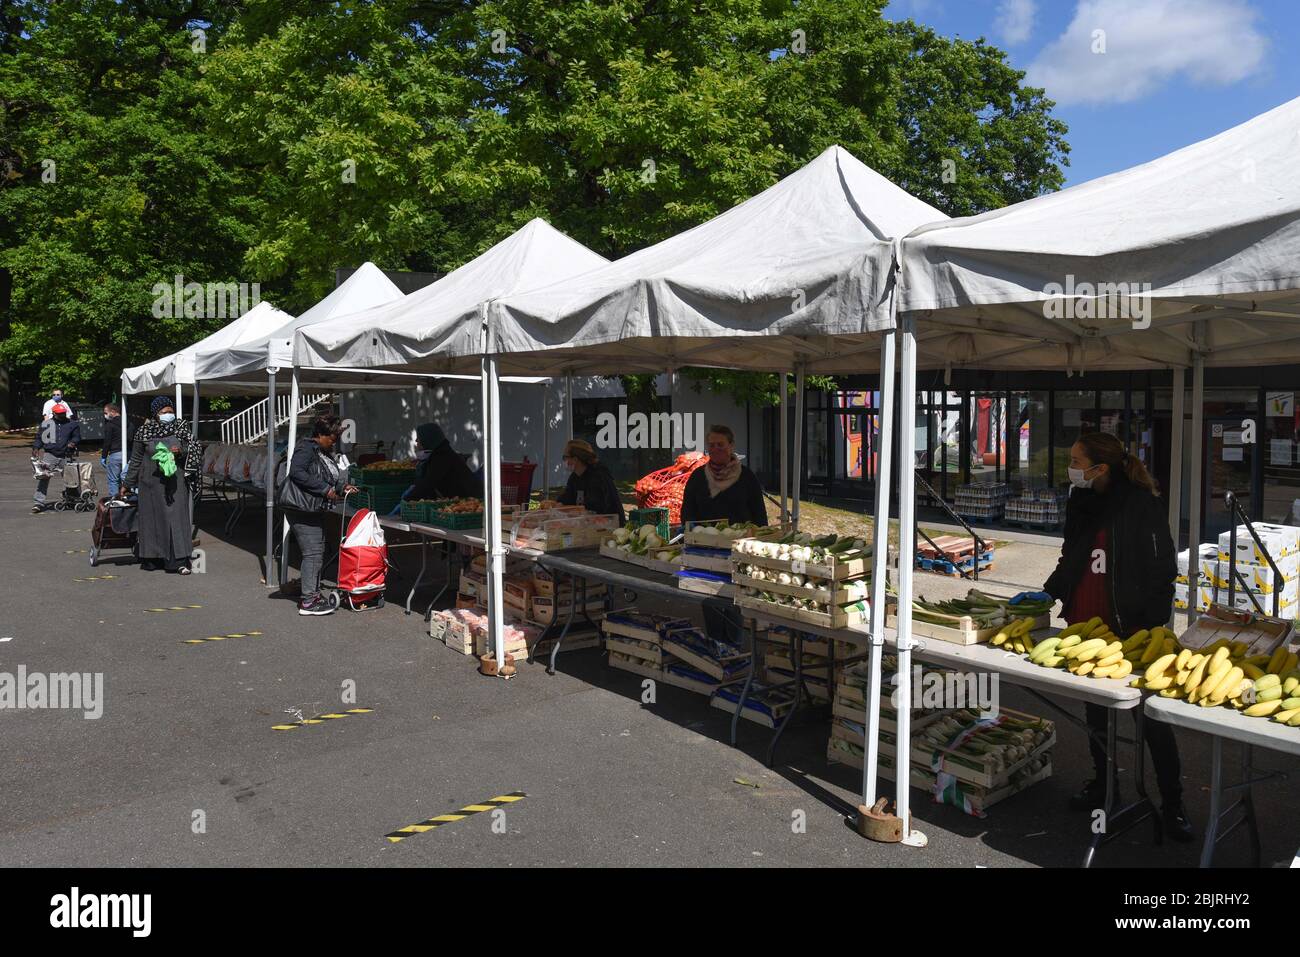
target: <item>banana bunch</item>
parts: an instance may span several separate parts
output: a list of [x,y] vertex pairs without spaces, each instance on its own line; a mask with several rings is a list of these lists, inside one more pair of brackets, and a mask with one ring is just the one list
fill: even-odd
[[1203,707],[1232,706],[1253,717],[1270,717],[1300,726],[1300,671],[1295,670],[1300,658],[1282,646],[1271,655],[1244,657],[1248,647],[1247,642],[1232,642],[1224,637],[1198,652],[1192,650],[1162,647],[1158,656],[1148,664],[1142,676],[1133,685],[1155,691],[1163,697],[1178,698]]
[[1030,635],[1035,619],[1031,616],[1017,618],[1007,623],[989,642],[992,646],[1001,646],[1008,650],[1012,650],[1021,654],[1027,654],[1033,651],[1036,645]]
[[1132,650],[1148,637],[1148,632],[1141,632],[1123,643],[1098,616],[1087,621],[1069,625],[1055,636],[1040,641],[1029,650],[1029,662],[1046,667],[1062,667],[1077,675],[1098,678],[1125,678],[1133,671]]

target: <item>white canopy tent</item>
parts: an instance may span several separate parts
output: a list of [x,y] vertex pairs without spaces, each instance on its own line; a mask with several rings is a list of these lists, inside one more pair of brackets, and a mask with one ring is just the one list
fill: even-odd
[[126,439],[127,417],[125,407],[127,395],[155,392],[175,386],[175,410],[178,416],[182,414],[182,385],[193,386],[192,412],[196,433],[198,410],[198,383],[194,375],[194,359],[199,353],[217,349],[227,348],[254,341],[268,335],[277,328],[292,320],[292,316],[261,300],[237,319],[199,341],[175,353],[140,366],[124,369],[120,378],[123,407],[120,419],[124,456],[127,452]]
[[[329,321],[299,328],[294,342],[294,374],[318,375],[338,364],[362,368],[387,368],[450,374],[451,365],[439,357],[450,350],[460,355],[454,367],[462,371],[478,371],[482,384],[481,398],[486,486],[485,537],[495,574],[489,575],[489,592],[496,596],[495,646],[498,661],[504,661],[499,613],[502,583],[500,511],[492,505],[500,500],[499,395],[499,382],[493,370],[490,376],[480,356],[482,339],[481,319],[484,302],[583,273],[607,263],[605,259],[537,217],[506,238],[431,285],[403,299]],[[544,448],[543,467],[549,470],[549,451]],[[550,396],[543,392],[543,419]],[[514,381],[550,382],[532,377]]]
[[[796,449],[800,447],[803,378],[807,371],[863,371],[875,367],[874,353],[880,351],[882,422],[892,417],[894,356],[893,271],[896,238],[944,214],[912,197],[836,146],[762,193],[696,228],[608,264],[538,290],[485,303],[480,339],[463,334],[446,341],[443,355],[418,358],[415,367],[450,371],[477,357],[481,360],[493,415],[488,435],[497,436],[495,389],[499,371],[557,375],[674,370],[686,365],[783,372],[795,368],[797,379]],[[888,520],[875,525],[872,606],[884,611]],[[502,655],[501,556],[493,554],[489,614],[497,656]],[[889,443],[882,443],[875,514],[889,516]],[[884,636],[884,614],[872,615],[872,677],[877,683]],[[874,760],[867,763],[864,792],[875,794]],[[898,788],[900,815],[907,817],[906,777]],[[900,669],[910,668],[910,645],[900,643]],[[499,490],[490,488],[486,513],[493,515]],[[906,735],[907,712],[901,712],[900,734]],[[910,831],[907,840],[923,842],[924,836]],[[876,726],[867,735],[874,753]]]
[[[1234,366],[1300,362],[1300,166],[1300,98],[1223,133],[1132,169],[983,215],[922,226],[900,243],[901,277],[898,297],[905,397],[917,363],[997,369],[1173,369],[1173,419],[1169,513],[1175,541],[1179,532],[1185,368],[1192,367],[1191,487],[1195,496],[1201,486],[1205,365]],[[905,474],[900,485],[900,520],[906,528],[913,510],[914,487]],[[1199,497],[1189,508],[1189,545],[1194,555],[1202,534]],[[911,555],[900,555],[900,605],[911,595]],[[913,433],[905,415],[900,453],[908,471]]]
[[[404,294],[374,263],[366,262],[325,297],[297,318],[284,323],[264,336],[228,348],[198,351],[194,358],[195,381],[222,381],[228,391],[268,391],[267,429],[266,564],[266,584],[271,586],[274,546],[274,496],[276,459],[274,454],[276,377],[280,368],[291,364],[293,336],[298,328],[399,299]],[[291,410],[297,412],[300,382],[294,375],[291,393]],[[331,381],[358,381],[348,370],[334,370]],[[290,419],[290,439],[291,443],[297,418],[294,414]],[[258,385],[256,377],[263,374],[267,377],[265,385]]]

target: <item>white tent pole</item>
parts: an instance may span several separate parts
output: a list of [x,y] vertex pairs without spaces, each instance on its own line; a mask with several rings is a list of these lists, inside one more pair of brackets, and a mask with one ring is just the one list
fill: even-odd
[[566,398],[565,415],[567,431],[567,438],[571,440],[574,436],[573,409],[573,377],[571,373],[566,376]]
[[[296,365],[291,370],[291,383],[287,450],[291,460],[296,443],[297,435],[297,410],[300,399],[299,371]],[[287,513],[282,516],[280,579],[281,586],[287,582],[288,574],[288,547],[290,532],[290,523]]]
[[[342,425],[346,420],[345,403],[345,390],[340,390],[337,394],[338,416]],[[343,445],[340,441],[340,451],[343,451]]]
[[541,499],[545,501],[550,481],[550,462],[549,453],[550,449],[549,436],[550,432],[549,413],[550,384],[551,380],[547,379],[542,384],[543,395],[542,400],[542,438],[543,444],[541,494]]
[[896,712],[897,737],[895,771],[897,791],[896,812],[902,823],[903,842],[911,846],[925,846],[926,835],[912,829],[910,810],[910,716],[912,697],[911,676],[912,624],[911,613],[914,567],[915,533],[913,524],[915,497],[915,452],[916,354],[914,323],[910,318],[901,322],[901,388],[899,426],[899,567],[897,628],[898,668],[898,696]]
[[505,661],[503,618],[503,566],[506,549],[501,540],[501,498],[500,415],[500,391],[497,361],[494,355],[489,355],[487,360],[488,368],[490,411],[491,463],[488,486],[490,490],[488,500],[485,504],[485,517],[490,537],[489,546],[490,600],[492,611],[489,622],[493,647],[499,667],[504,667]]
[[[194,442],[193,448],[198,448],[199,411],[199,383],[197,378],[192,385],[192,438]],[[195,527],[194,513],[195,509],[195,498],[191,490],[189,498],[190,526],[192,535]],[[202,478],[202,462],[201,459],[193,473],[201,488]],[[190,555],[193,557],[193,550]]]
[[787,403],[788,374],[782,371],[779,382],[779,413],[780,463],[779,470],[780,492],[780,511],[782,527],[789,526],[788,495],[789,484],[788,467],[788,426]]
[[[1189,599],[1193,598],[1190,588],[1191,557],[1198,555],[1202,531],[1201,513],[1203,492],[1204,426],[1203,419],[1204,389],[1204,357],[1198,349],[1193,361],[1191,443],[1189,498]],[[1196,600],[1189,600],[1188,623],[1194,622],[1198,618]],[[1197,340],[1199,346],[1201,335],[1201,322],[1197,322]]]
[[[1180,539],[1183,442],[1185,394],[1185,369],[1177,366],[1173,371],[1169,482],[1167,490],[1169,523],[1175,552],[1177,552]],[[1194,604],[1196,597],[1199,559],[1193,547],[1189,552],[1188,579],[1189,604]],[[1173,613],[1171,608],[1171,622]]]
[[[122,463],[121,475],[125,475],[126,467],[130,459],[130,450],[127,446],[128,427],[127,396],[127,378],[124,373],[121,378],[120,401],[120,425],[122,456]],[[119,484],[119,493],[125,491]]]
[[200,385],[197,379],[192,385],[192,401],[193,407],[191,411],[192,425],[192,435],[197,441],[199,425],[199,401]]
[[805,370],[803,363],[798,366],[796,373],[795,419],[793,463],[791,491],[792,497],[792,522],[794,529],[798,530],[800,514],[800,497],[803,462],[804,421],[804,406]]
[[183,410],[182,406],[183,400],[183,386],[179,381],[175,383],[175,406],[174,411],[178,420],[183,419]]
[[275,425],[276,367],[268,367],[268,376],[267,453],[267,477],[265,501],[266,564],[265,581],[266,587],[272,587],[276,579],[273,573],[275,473],[276,468],[275,455]]
[[886,602],[886,587],[889,541],[889,520],[894,391],[895,385],[895,332],[891,329],[883,335],[881,344],[880,405],[876,445],[877,463],[872,551],[870,664],[863,780],[863,805],[870,807],[877,798],[877,768],[879,751],[881,668]]
[[[677,396],[677,373],[675,368],[669,368],[668,373],[670,408],[673,413],[679,412],[676,404]],[[670,453],[671,459],[675,461],[677,454],[678,430],[669,425],[671,449]]]

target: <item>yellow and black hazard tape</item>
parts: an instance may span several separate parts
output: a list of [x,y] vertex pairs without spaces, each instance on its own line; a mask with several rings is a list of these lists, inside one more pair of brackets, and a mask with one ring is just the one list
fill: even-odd
[[392,843],[397,843],[409,837],[452,823],[462,820],[472,815],[517,802],[527,796],[524,792],[512,792],[505,795],[498,796],[479,803],[467,805],[455,811],[439,815],[412,825],[407,826],[385,835],[386,839]]
[[320,724],[327,720],[344,718],[349,716],[372,713],[375,709],[363,708],[353,708],[345,711],[325,713],[296,722],[272,726],[272,730],[290,730],[307,725]]
[[82,548],[83,549],[71,549],[65,550],[64,554],[87,554],[90,550]]
[[201,638],[195,638],[183,640],[183,643],[192,645],[246,637],[259,636],[263,634],[261,631],[249,631],[247,632],[218,635]]
[[92,576],[84,578],[74,578],[73,581],[78,582],[91,582],[111,580],[117,579],[120,576],[110,575],[104,575],[102,576]]
[[191,604],[192,605],[149,608],[144,610],[149,613],[159,613],[173,611],[182,611],[194,609],[201,609],[203,605]]

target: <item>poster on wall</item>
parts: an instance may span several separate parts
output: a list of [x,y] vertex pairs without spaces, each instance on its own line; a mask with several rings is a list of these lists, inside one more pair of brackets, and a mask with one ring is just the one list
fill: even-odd
[[1225,447],[1223,450],[1223,461],[1227,462],[1231,461],[1240,462],[1244,460],[1244,448],[1237,446],[1235,447]]
[[1292,457],[1293,453],[1292,448],[1293,444],[1291,439],[1281,439],[1275,438],[1270,440],[1270,464],[1276,466],[1290,466],[1293,461]]
[[1294,392],[1275,391],[1266,392],[1266,414],[1271,417],[1292,417],[1294,410]]

